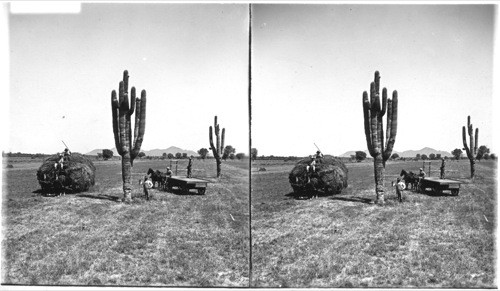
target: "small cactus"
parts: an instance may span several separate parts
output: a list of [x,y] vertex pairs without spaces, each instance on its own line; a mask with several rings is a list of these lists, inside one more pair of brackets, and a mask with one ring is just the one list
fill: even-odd
[[470,148],[467,144],[466,135],[466,127],[464,126],[463,125],[462,132],[463,142],[464,148],[468,157],[470,161],[471,175],[471,179],[473,179],[475,175],[475,164],[478,151],[478,128],[476,128],[475,133],[475,135],[472,134],[474,133],[472,124],[470,122],[470,116],[468,116],[467,120],[467,132],[469,136],[470,142]]
[[217,122],[217,116],[215,116],[214,121],[214,130],[216,138],[216,147],[214,144],[213,139],[212,126],[209,127],[209,138],[210,146],[212,150],[215,160],[216,158],[217,172],[217,177],[219,178],[221,174],[221,157],[223,153],[224,147],[225,132],[225,128],[222,129],[222,133],[220,135],[220,130],[219,125]]

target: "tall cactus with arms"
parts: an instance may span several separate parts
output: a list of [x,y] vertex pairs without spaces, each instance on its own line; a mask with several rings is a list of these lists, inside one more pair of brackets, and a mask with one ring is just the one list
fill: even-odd
[[221,157],[223,153],[224,147],[225,132],[225,128],[222,129],[222,132],[220,136],[220,130],[219,125],[217,122],[217,116],[215,116],[214,121],[214,130],[216,138],[216,146],[214,146],[212,128],[212,126],[209,127],[209,136],[210,146],[213,153],[215,160],[216,158],[217,172],[217,177],[219,178],[221,174]]
[[471,175],[471,179],[473,179],[475,175],[475,166],[476,158],[478,150],[478,128],[476,128],[475,133],[475,135],[473,135],[473,127],[471,123],[470,122],[470,116],[468,116],[467,120],[467,130],[470,140],[470,147],[468,147],[466,137],[466,127],[464,126],[463,125],[462,131],[463,143],[467,156],[468,157],[470,161]]
[[[111,95],[112,118],[113,130],[116,148],[119,154],[122,158],[122,170],[123,188],[124,194],[123,201],[129,201],[132,199],[131,194],[131,168],[133,165],[133,160],[138,156],[143,140],[145,130],[146,118],[146,91],[142,90],[140,99],[136,97],[136,92],[135,87],[131,87],[131,98],[129,107],[128,90],[128,72],[126,69],[123,74],[123,79],[119,84],[118,100],[114,89]],[[132,140],[131,117],[134,113],[135,109],[135,123],[133,139]]]
[[[395,141],[397,130],[397,115],[398,97],[397,90],[393,91],[393,95],[392,100],[387,98],[387,89],[383,87],[382,94],[382,106],[380,102],[379,88],[380,82],[380,74],[376,70],[374,81],[370,85],[370,99],[368,99],[368,95],[366,91],[363,92],[363,101],[364,123],[367,146],[370,154],[374,160],[374,173],[376,186],[377,204],[385,204],[384,197],[385,188],[384,186],[385,164],[391,155]],[[383,118],[387,111],[387,121],[386,136],[384,141]]]

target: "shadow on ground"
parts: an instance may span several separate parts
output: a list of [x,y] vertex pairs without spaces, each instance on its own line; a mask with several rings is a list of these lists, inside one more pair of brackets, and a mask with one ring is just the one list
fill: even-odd
[[120,197],[108,195],[101,195],[83,194],[78,194],[75,196],[79,197],[90,198],[94,199],[107,200],[116,201],[120,201]]

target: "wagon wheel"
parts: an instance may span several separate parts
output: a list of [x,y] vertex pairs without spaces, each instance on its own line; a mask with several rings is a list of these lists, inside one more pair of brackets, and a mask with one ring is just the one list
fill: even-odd
[[198,194],[200,195],[204,195],[205,194],[205,190],[207,189],[202,188],[204,189],[198,189]]
[[459,190],[460,189],[453,189],[452,191],[451,189],[451,194],[455,196],[458,196]]
[[188,189],[187,185],[183,185],[185,186],[181,186],[180,189],[183,194],[188,194],[189,192],[189,187]]

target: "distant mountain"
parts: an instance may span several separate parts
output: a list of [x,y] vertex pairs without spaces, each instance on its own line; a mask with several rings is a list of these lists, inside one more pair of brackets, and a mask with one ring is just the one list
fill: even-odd
[[[422,155],[424,154],[428,156],[432,153],[436,154],[441,154],[442,158],[446,156],[450,157],[452,156],[450,152],[449,152],[438,150],[433,149],[433,148],[426,147],[419,150],[409,150],[401,152],[395,151],[392,152],[392,154],[396,153],[401,157],[414,157],[418,154]],[[350,157],[351,155],[355,155],[355,151],[349,151],[339,156],[342,157]],[[367,153],[367,157],[370,157],[369,153],[366,149],[364,152]]]
[[165,153],[167,154],[171,153],[175,155],[177,153],[187,153],[188,156],[194,155],[192,156],[198,156],[198,153],[194,152],[196,151],[182,149],[178,147],[172,146],[166,149],[155,149],[147,151],[144,151],[147,156],[162,156],[164,152]]
[[[192,156],[197,156],[199,155],[195,151],[182,149],[178,147],[172,146],[170,148],[164,149],[142,150],[146,155],[147,156],[162,156],[164,152],[165,153],[167,154],[171,153],[175,155],[177,153],[187,153],[188,155],[189,156],[194,155]],[[95,149],[85,154],[95,156],[98,154],[96,153],[102,153],[102,149]],[[115,148],[110,149],[113,151],[114,155],[118,155],[116,148]]]
[[419,150],[409,150],[401,152],[398,153],[400,157],[414,157],[418,154],[422,155],[424,154],[428,156],[432,153],[436,154],[441,154],[442,157],[449,156],[447,157],[451,157],[452,156],[450,152],[446,151],[436,150],[432,148],[426,147]]

